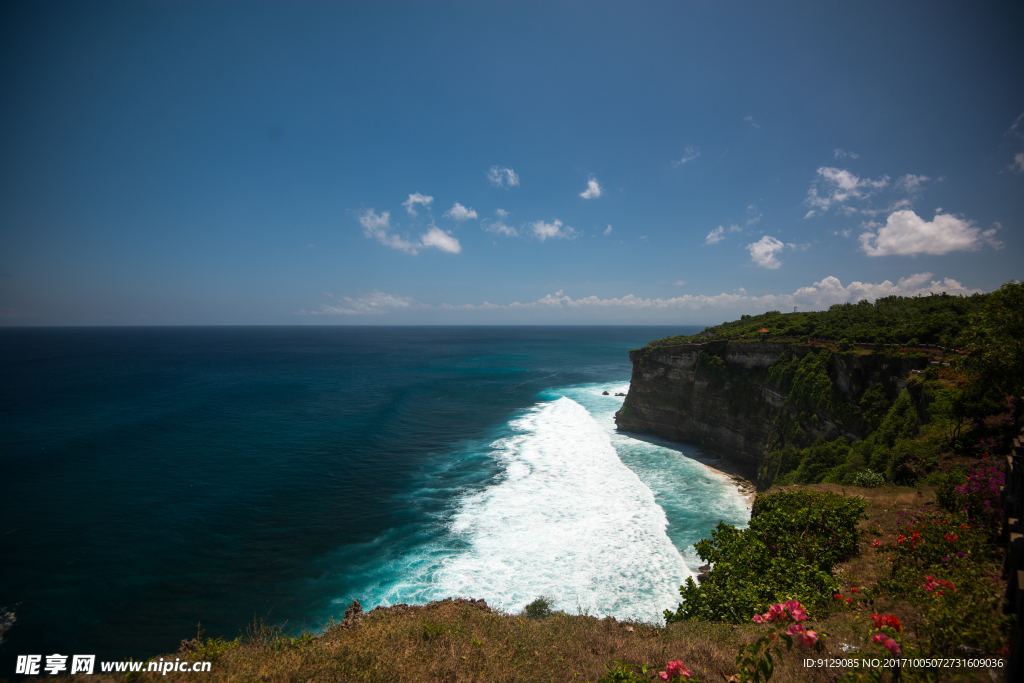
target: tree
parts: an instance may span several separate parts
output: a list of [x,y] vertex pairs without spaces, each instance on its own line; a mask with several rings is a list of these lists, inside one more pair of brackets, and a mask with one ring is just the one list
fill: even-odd
[[979,312],[972,316],[970,323],[961,335],[959,345],[965,352],[954,364],[960,368],[977,377],[983,382],[1001,391],[1005,395],[1020,396],[1024,387],[1024,284],[1010,281],[988,296]]

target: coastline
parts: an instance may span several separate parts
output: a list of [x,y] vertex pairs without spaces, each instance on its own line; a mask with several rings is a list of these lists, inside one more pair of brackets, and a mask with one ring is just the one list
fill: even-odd
[[755,482],[748,476],[749,472],[741,466],[722,458],[710,461],[700,461],[711,471],[726,477],[736,486],[739,493],[748,506],[752,506],[757,490]]

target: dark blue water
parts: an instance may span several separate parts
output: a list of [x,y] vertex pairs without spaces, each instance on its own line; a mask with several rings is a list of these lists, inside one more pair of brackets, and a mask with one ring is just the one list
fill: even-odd
[[[481,535],[454,534],[452,524],[502,530],[502,522],[489,523],[499,502],[478,498],[506,479],[510,448],[536,452],[509,437],[534,435],[549,459],[560,430],[582,429],[603,453],[604,437],[588,422],[593,414],[605,430],[616,405],[595,403],[593,387],[628,384],[628,351],[654,338],[695,331],[680,327],[396,327],[262,328],[101,328],[0,330],[0,605],[16,611],[18,620],[0,649],[0,676],[11,675],[15,654],[96,654],[98,659],[143,658],[172,651],[201,624],[207,634],[233,637],[256,617],[310,629],[342,613],[353,597],[369,602],[437,597],[457,573],[480,575],[463,588],[507,593],[512,606],[511,588],[481,584],[488,567],[469,560],[488,555]],[[646,487],[639,484],[636,505],[661,511]],[[619,465],[612,449],[606,477],[637,476]],[[538,423],[524,426],[514,421],[535,413]],[[551,402],[576,390],[575,401]]]

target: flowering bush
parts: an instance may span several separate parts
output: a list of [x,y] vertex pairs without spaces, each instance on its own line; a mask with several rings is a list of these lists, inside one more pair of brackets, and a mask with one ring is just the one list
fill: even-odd
[[954,496],[950,502],[955,508],[953,512],[961,513],[981,524],[992,533],[997,533],[1001,522],[1000,489],[1005,483],[1005,476],[1003,470],[995,462],[984,460],[975,464],[968,472],[966,482],[954,488]]
[[820,651],[819,637],[824,635],[810,629],[803,623],[809,619],[807,611],[799,601],[790,600],[785,602],[771,605],[768,611],[763,614],[757,614],[751,619],[756,623],[774,623],[780,626],[788,624],[785,633],[780,633],[778,629],[762,637],[753,643],[742,646],[737,655],[736,662],[739,669],[738,682],[743,683],[767,683],[773,675],[775,662],[772,653],[774,649],[776,659],[782,654],[781,643],[785,643],[787,652],[792,649],[794,642],[805,648],[817,647]]
[[[651,680],[651,673],[650,668],[644,665],[630,665],[616,660],[612,663],[617,666],[605,665],[607,672],[598,683],[646,683]],[[693,677],[690,669],[680,660],[673,660],[666,663],[666,670],[658,672],[653,675],[653,680],[693,683],[701,683],[698,679]]]
[[946,594],[945,589],[955,592],[956,588],[954,583],[940,579],[936,579],[929,575],[925,577],[926,580],[923,587],[926,592],[931,592],[934,590],[937,597],[943,596]]
[[[922,656],[950,656],[957,646],[975,647],[989,653],[995,653],[1002,646],[998,629],[993,626],[1006,620],[998,614],[1000,603],[998,549],[991,545],[985,528],[960,516],[920,510],[904,516],[904,531],[892,542],[876,549],[886,554],[892,562],[889,576],[879,582],[879,587],[894,597],[906,599],[922,608],[923,623],[918,630],[918,641]],[[879,621],[881,615],[872,615],[876,629],[896,627],[883,638],[876,634],[871,641],[889,649],[902,646],[898,641],[890,642],[901,629],[896,622]]]

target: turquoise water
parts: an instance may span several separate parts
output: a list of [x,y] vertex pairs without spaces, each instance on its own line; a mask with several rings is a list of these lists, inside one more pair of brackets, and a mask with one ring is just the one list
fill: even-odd
[[4,671],[16,654],[64,652],[138,658],[174,650],[201,622],[208,635],[234,636],[256,617],[309,629],[341,614],[354,597],[366,607],[466,595],[512,611],[545,594],[569,611],[654,621],[678,602],[678,587],[698,564],[691,547],[721,520],[743,525],[750,512],[730,482],[701,463],[698,449],[617,433],[612,419],[623,398],[601,395],[627,391],[631,368],[627,352],[653,338],[693,331],[681,327],[449,328],[151,328],[0,330],[0,426],[3,473],[0,606],[16,606],[19,621],[0,650]]

